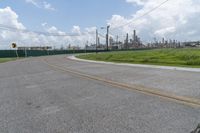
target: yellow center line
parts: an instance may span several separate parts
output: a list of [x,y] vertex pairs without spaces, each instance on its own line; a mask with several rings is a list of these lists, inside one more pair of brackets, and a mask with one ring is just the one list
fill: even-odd
[[172,101],[183,104],[188,105],[194,107],[200,107],[200,99],[190,98],[191,97],[180,96],[173,94],[157,90],[150,88],[145,87],[137,85],[131,85],[123,83],[121,83],[114,81],[99,77],[95,76],[94,76],[80,72],[64,67],[63,67],[56,65],[51,64],[45,59],[44,58],[43,62],[55,70],[57,70],[73,74],[74,76],[78,76],[78,77],[87,79],[92,80],[101,81],[99,82],[105,83],[112,86],[128,90],[134,91],[134,90],[144,94],[150,95],[158,97]]

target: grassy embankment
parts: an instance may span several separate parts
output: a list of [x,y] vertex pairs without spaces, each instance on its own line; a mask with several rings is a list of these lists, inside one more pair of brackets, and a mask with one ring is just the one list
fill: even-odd
[[0,63],[2,63],[10,61],[16,60],[16,58],[0,58]]
[[170,66],[174,66],[193,67],[200,68],[200,49],[158,49],[154,50],[150,50],[132,51],[112,52],[104,53],[92,54],[82,55],[78,56],[78,58],[91,60],[104,61],[109,62],[126,63],[141,64],[145,64]]

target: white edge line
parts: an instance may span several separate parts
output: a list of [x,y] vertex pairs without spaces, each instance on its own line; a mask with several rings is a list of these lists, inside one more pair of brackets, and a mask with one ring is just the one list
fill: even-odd
[[120,63],[107,62],[101,61],[96,61],[81,59],[77,58],[73,55],[74,56],[68,56],[69,59],[79,61],[92,63],[105,64],[111,65],[124,66],[136,67],[149,68],[159,69],[172,70],[182,71],[195,72],[200,72],[200,68],[191,68],[179,67],[165,66],[149,65],[136,64]]

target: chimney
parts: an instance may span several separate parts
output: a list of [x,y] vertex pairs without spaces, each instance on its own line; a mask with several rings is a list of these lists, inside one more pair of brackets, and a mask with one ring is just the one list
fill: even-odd
[[138,40],[136,38],[136,30],[132,31],[134,32],[133,39],[134,41]]

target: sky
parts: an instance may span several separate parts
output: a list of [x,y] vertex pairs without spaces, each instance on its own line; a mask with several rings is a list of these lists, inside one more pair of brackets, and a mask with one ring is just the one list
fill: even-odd
[[[159,8],[144,17],[139,17],[157,6],[165,0],[56,0],[12,0],[0,0],[0,26],[7,26],[30,31],[39,31],[47,33],[53,33],[61,35],[72,34],[76,34],[81,36],[47,36],[33,32],[16,32],[5,30],[0,27],[0,49],[9,49],[12,42],[16,42],[20,46],[40,46],[47,45],[59,47],[63,45],[67,47],[67,45],[84,46],[87,41],[90,43],[95,43],[95,30],[98,29],[101,34],[105,36],[105,30],[100,29],[100,27],[110,25],[110,34],[114,39],[118,34],[121,41],[125,39],[126,33],[133,34],[133,30],[136,29],[138,34],[143,42],[149,42],[157,38],[158,40],[162,38],[171,39],[176,39],[181,41],[200,40],[200,0],[170,0]],[[105,43],[105,38],[101,36],[101,42]]]

